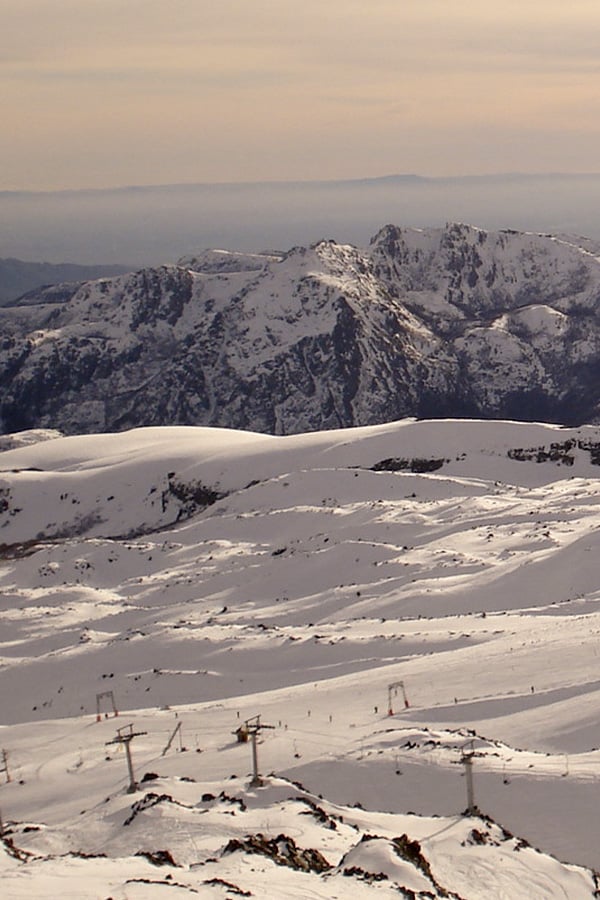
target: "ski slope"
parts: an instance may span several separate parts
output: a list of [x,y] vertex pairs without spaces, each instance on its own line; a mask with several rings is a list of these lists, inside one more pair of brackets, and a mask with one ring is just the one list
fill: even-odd
[[[225,896],[295,897],[442,896],[469,898],[594,897],[597,860],[595,783],[600,772],[598,643],[600,594],[597,571],[600,430],[505,422],[408,420],[386,425],[281,438],[206,428],[155,428],[115,434],[62,438],[51,432],[5,437],[0,458],[0,687],[2,698],[0,738],[11,781],[0,785],[0,804],[8,841],[1,859],[6,896],[141,897]],[[256,750],[264,786],[251,788],[252,745],[235,740],[236,727],[259,714],[263,725]],[[115,729],[130,726],[139,734],[130,743],[138,790],[128,795],[128,769]],[[464,754],[473,754],[475,802],[486,818],[468,816]],[[96,722],[96,696],[111,691],[120,714],[113,719],[108,697],[101,699],[101,720]],[[143,855],[169,851],[171,862],[159,867]]]

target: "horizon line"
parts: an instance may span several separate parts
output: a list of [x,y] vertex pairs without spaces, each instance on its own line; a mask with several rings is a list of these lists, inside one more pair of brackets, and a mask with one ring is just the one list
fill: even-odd
[[183,190],[192,188],[215,189],[255,188],[259,187],[338,186],[356,186],[390,182],[404,182],[408,184],[421,184],[463,182],[477,182],[511,180],[573,179],[600,178],[600,172],[513,172],[509,171],[478,174],[429,176],[412,173],[399,173],[351,178],[313,179],[287,179],[244,181],[219,181],[165,182],[97,187],[52,188],[44,189],[10,188],[0,190],[0,196],[35,196],[116,193],[161,190]]

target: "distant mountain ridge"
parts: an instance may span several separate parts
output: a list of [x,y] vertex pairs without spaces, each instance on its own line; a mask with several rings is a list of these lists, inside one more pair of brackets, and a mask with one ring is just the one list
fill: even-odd
[[426,175],[415,173],[393,173],[361,177],[300,179],[278,179],[206,182],[201,181],[127,184],[104,187],[86,187],[58,188],[49,190],[37,189],[14,189],[0,190],[0,198],[16,196],[28,197],[49,196],[100,195],[135,192],[160,192],[178,190],[185,192],[197,188],[218,190],[223,188],[283,186],[301,187],[311,185],[357,185],[389,183],[406,183],[419,184],[452,182],[465,184],[476,182],[532,181],[554,179],[579,180],[600,178],[600,172],[567,172],[559,171],[547,172],[500,171],[491,173],[471,174]]
[[49,303],[43,293],[29,297],[30,306],[1,310],[4,338],[0,358],[0,376],[4,388],[0,404],[2,432],[54,427],[68,433],[123,430],[142,425],[184,424],[215,425],[281,434],[387,422],[407,416],[508,418],[574,424],[600,421],[597,374],[600,370],[600,243],[590,240],[512,231],[489,232],[468,225],[450,224],[443,228],[414,229],[384,226],[365,250],[327,240],[280,255],[208,252],[182,259],[179,266],[163,266],[84,284],[62,303]]
[[0,305],[7,305],[23,295],[44,285],[54,285],[64,282],[77,282],[120,274],[128,271],[128,267],[116,265],[81,265],[68,263],[60,264],[54,264],[46,262],[30,262],[12,258],[0,259]]

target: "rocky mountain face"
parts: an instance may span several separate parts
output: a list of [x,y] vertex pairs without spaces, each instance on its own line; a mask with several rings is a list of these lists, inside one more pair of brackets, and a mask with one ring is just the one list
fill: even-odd
[[600,369],[600,245],[581,239],[505,231],[494,233],[455,223],[442,229],[416,230],[385,226],[364,250],[326,240],[282,254],[229,254],[205,252],[178,264],[86,283],[59,303],[42,292],[23,306],[0,309],[2,339],[0,351],[0,430],[5,433],[31,428],[59,428],[68,433],[122,430],[140,425],[204,423],[280,434],[388,421],[407,416],[472,416],[575,423],[600,421],[596,376]]

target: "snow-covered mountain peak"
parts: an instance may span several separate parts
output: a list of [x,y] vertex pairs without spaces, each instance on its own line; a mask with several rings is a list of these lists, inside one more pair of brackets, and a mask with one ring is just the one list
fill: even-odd
[[197,253],[181,257],[177,262],[178,266],[206,274],[218,274],[248,271],[246,272],[260,271],[269,265],[277,263],[283,254],[279,253],[253,253],[220,249],[206,249]]
[[0,403],[0,420],[4,431],[56,426],[65,431],[119,430],[142,424],[206,424],[280,433],[390,421],[407,415],[508,417],[574,423],[598,420],[600,405],[594,374],[600,357],[600,256],[592,241],[511,231],[489,232],[461,223],[417,230],[386,225],[364,249],[325,240],[281,254],[239,254],[212,250],[183,266],[159,267],[83,285],[63,302],[0,311],[6,338],[0,350],[0,375],[6,388]]
[[594,302],[600,293],[600,271],[597,259],[585,248],[551,236],[510,230],[490,232],[468,225],[450,224],[444,228],[420,229],[406,229],[387,226],[372,240],[371,249],[377,271],[385,277],[396,291],[413,291],[416,295],[425,290],[441,292],[447,302],[469,316],[498,312],[533,302],[560,303],[566,306]]

